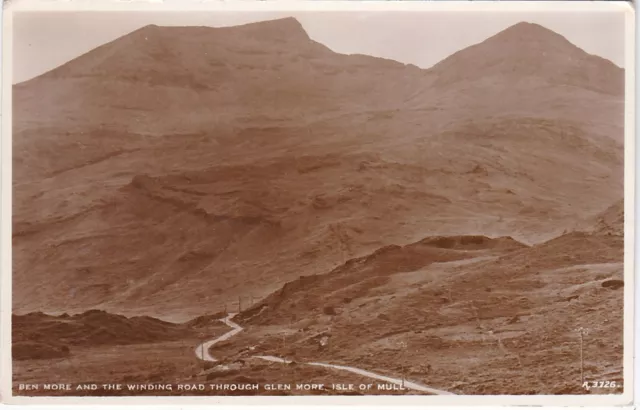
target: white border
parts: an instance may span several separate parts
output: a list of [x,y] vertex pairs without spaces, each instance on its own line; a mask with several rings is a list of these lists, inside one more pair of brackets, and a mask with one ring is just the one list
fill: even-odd
[[[467,1],[427,2],[403,1],[244,1],[240,0],[222,1],[208,1],[166,0],[162,3],[144,3],[101,0],[48,1],[42,0],[14,0],[4,11],[3,43],[2,108],[3,115],[1,148],[2,168],[0,191],[2,198],[0,213],[1,298],[0,313],[1,378],[0,391],[3,402],[15,404],[162,404],[277,405],[307,404],[321,405],[502,405],[608,406],[613,405],[630,405],[633,399],[634,313],[634,277],[635,167],[634,90],[635,65],[634,8],[630,3],[618,1],[599,1],[471,2]],[[626,75],[625,130],[625,194],[624,321],[624,393],[620,395],[547,395],[515,396],[482,395],[474,396],[317,396],[273,397],[269,396],[241,397],[212,396],[197,397],[25,397],[12,395],[10,334],[11,306],[11,199],[12,192],[11,161],[12,156],[11,131],[12,47],[12,18],[14,12],[45,11],[57,12],[72,11],[156,11],[160,12],[181,11],[350,11],[390,10],[399,11],[514,11],[522,12],[545,11],[609,11],[618,10],[625,13],[625,71]]]
[[515,12],[544,11],[558,12],[562,11],[583,12],[625,10],[632,14],[633,8],[630,2],[617,0],[611,1],[510,1],[506,2],[488,1],[435,1],[431,2],[402,0],[396,1],[363,0],[353,1],[323,0],[266,0],[261,1],[249,0],[160,0],[156,2],[152,0],[12,0],[5,12],[28,11],[157,11],[163,12],[170,11],[327,11],[485,11]]

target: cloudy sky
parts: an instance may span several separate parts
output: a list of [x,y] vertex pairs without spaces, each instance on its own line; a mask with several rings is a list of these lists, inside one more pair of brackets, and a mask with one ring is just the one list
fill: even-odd
[[14,16],[13,65],[14,84],[41,74],[102,44],[113,40],[148,24],[176,26],[229,26],[290,16],[297,18],[311,38],[340,53],[358,53],[387,58],[428,68],[454,52],[479,42],[516,23],[526,21],[542,25],[564,36],[570,41],[589,53],[599,55],[612,61],[619,66],[624,66],[624,14],[619,9],[609,12],[596,11],[546,12],[513,12],[389,11],[359,12],[349,11],[305,12],[137,12],[16,12]]

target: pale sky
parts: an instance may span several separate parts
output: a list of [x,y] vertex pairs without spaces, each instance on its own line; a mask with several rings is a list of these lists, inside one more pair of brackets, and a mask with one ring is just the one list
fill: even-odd
[[357,53],[387,58],[428,68],[460,49],[480,42],[502,30],[521,21],[536,23],[553,30],[587,52],[607,58],[620,67],[624,67],[624,13],[617,10],[609,12],[598,11],[544,12],[518,12],[384,11],[248,12],[94,12],[55,12],[55,17],[49,12],[17,12],[14,16],[14,33],[13,44],[14,60],[13,71],[14,83],[24,81],[50,70],[96,47],[149,24],[164,26],[229,26],[290,16],[297,18],[311,38],[340,53]]

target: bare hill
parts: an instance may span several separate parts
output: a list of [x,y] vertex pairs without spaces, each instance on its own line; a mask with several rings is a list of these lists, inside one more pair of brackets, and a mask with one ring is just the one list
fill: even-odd
[[22,315],[12,315],[12,346],[14,359],[41,359],[68,356],[73,348],[79,346],[125,345],[129,344],[146,343],[184,339],[195,334],[195,329],[185,324],[175,324],[144,316],[128,318],[98,310],[90,310],[80,314],[72,315],[65,314],[57,316],[49,315],[39,312]]
[[[286,19],[226,28],[148,26],[94,50],[42,76],[14,86],[13,301],[16,312],[97,308],[140,314],[195,315],[216,311],[239,296],[262,298],[295,278],[328,272],[348,261],[389,245],[414,243],[427,236],[483,235],[489,237],[511,236],[529,245],[554,237],[584,217],[601,211],[622,195],[623,163],[621,69],[585,53],[546,28],[519,25],[455,55],[428,70],[368,56],[341,55],[310,39],[296,20]],[[470,58],[477,62],[477,76],[468,76]]]
[[[559,87],[576,87],[606,94],[621,96],[624,92],[624,71],[608,60],[587,53],[571,43],[562,36],[537,24],[521,22],[480,43],[458,52],[435,65],[432,70],[438,73],[437,86],[444,87],[463,81],[470,83],[484,79],[488,81],[518,83],[537,80]],[[609,75],[603,76],[606,71]]]

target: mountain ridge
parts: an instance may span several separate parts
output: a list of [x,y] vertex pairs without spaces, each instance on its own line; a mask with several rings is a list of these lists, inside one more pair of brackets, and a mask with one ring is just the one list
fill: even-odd
[[[338,54],[303,35],[297,21],[280,21],[225,28],[147,27],[69,63],[58,73],[15,87],[13,155],[14,307],[19,311],[66,306],[75,310],[96,306],[118,312],[201,314],[215,301],[253,293],[262,297],[299,275],[328,272],[342,263],[394,243],[412,243],[429,233],[442,236],[463,235],[509,236],[534,244],[558,234],[580,217],[597,213],[622,194],[623,126],[622,98],[605,87],[592,89],[589,75],[568,87],[556,86],[564,78],[547,69],[532,77],[528,67],[506,76],[477,77],[478,70],[465,62],[476,50],[452,59],[438,86],[439,73],[369,56]],[[492,41],[482,49],[486,61],[502,61],[505,52]],[[544,67],[581,65],[554,52]],[[557,35],[524,25],[514,32],[532,29],[541,37],[566,44]],[[616,76],[609,65],[591,64],[601,77]],[[32,289],[30,285],[51,277],[53,270],[56,284]],[[258,34],[264,29],[284,41],[280,43]]]
[[[148,37],[149,35],[166,34],[171,31],[180,32],[184,34],[199,32],[206,32],[210,34],[220,34],[233,31],[256,36],[259,31],[259,37],[264,38],[286,40],[293,38],[316,44],[328,49],[328,47],[311,39],[301,23],[295,17],[286,17],[277,19],[246,23],[241,25],[217,27],[205,26],[165,26],[150,24],[123,35],[42,74],[31,79],[14,84],[14,86],[27,83],[42,76],[51,75],[59,68],[65,67],[69,63],[76,61],[82,57],[104,47],[128,38]],[[480,42],[455,52],[427,68],[422,68],[414,65],[389,58],[358,53],[344,54],[330,50],[334,53],[344,56],[364,56],[396,63],[403,66],[413,67],[425,72],[439,68],[449,59],[463,52],[488,41],[502,40],[506,38],[512,40],[511,37],[525,38],[526,42],[530,44],[542,39],[548,43],[552,40],[561,40],[591,57],[599,59],[620,70],[625,70],[606,58],[588,53],[572,43],[563,36],[539,24],[524,21],[510,26]]]

